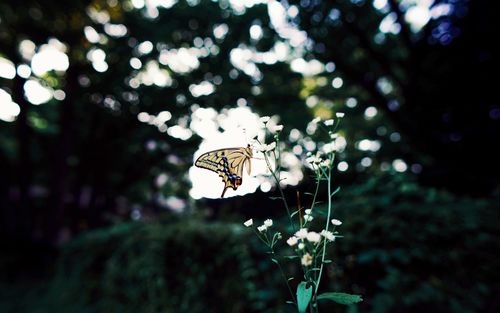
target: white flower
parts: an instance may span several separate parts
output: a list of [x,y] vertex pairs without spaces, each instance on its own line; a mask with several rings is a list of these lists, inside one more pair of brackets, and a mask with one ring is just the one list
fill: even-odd
[[266,152],[267,150],[267,145],[265,144],[256,144],[255,147],[255,149],[259,151],[260,152]]
[[303,248],[304,250],[305,244],[303,243],[299,243],[298,245],[298,249],[302,250]]
[[268,219],[264,221],[264,224],[266,227],[267,228],[271,227],[273,225],[273,221],[270,219]]
[[341,112],[337,112],[336,115],[336,117],[340,118],[344,117],[345,113]]
[[304,215],[304,220],[308,222],[312,221],[313,220],[313,216],[308,214]]
[[257,227],[258,231],[262,233],[263,232],[267,230],[267,227],[264,225],[259,226]]
[[297,237],[293,236],[291,237],[287,240],[287,244],[290,246],[293,246],[297,244],[298,242],[298,241]]
[[309,253],[305,253],[307,254],[304,254],[301,260],[301,264],[305,266],[310,266],[312,264],[313,258]]
[[336,219],[332,219],[331,222],[333,225],[338,226],[342,224],[342,223],[341,221]]
[[307,209],[303,212],[305,212],[305,214],[310,215],[312,211],[311,209]]
[[269,152],[275,149],[276,147],[276,142],[273,142],[268,145],[264,144],[258,145],[257,144],[255,148],[259,151],[262,152]]
[[313,123],[318,123],[322,120],[321,119],[320,117],[316,117],[310,122]]
[[243,223],[245,225],[243,226],[249,227],[253,225],[253,219],[250,219],[248,220]]
[[333,139],[337,139],[339,137],[337,133],[332,133],[331,135],[330,133],[330,138]]
[[283,130],[284,126],[282,125],[277,125],[273,127],[271,128],[273,129],[270,129],[272,133],[281,132]]
[[264,116],[259,119],[262,123],[266,124],[270,119],[270,117],[268,116]]
[[325,159],[327,160],[323,160],[320,165],[323,167],[329,168],[331,163],[330,159]]
[[326,239],[330,241],[335,241],[335,237],[333,233],[330,231],[322,230],[321,233],[322,236]]
[[298,230],[295,234],[296,237],[300,239],[303,239],[307,237],[308,232],[307,228],[302,228]]
[[310,163],[311,164],[317,164],[321,163],[322,159],[320,157],[315,155],[316,156],[311,156],[307,158],[306,157],[306,162]]
[[266,146],[266,152],[268,152],[272,151],[276,149],[276,142],[274,142],[270,143],[270,144]]
[[307,240],[311,242],[316,243],[320,241],[321,239],[321,238],[320,234],[319,234],[315,232],[309,232],[307,235]]
[[332,126],[334,123],[334,119],[327,119],[329,120],[325,120],[324,123],[325,126]]

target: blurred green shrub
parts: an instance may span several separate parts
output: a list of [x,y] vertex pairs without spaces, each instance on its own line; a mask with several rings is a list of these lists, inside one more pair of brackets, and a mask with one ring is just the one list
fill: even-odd
[[268,312],[276,312],[274,303],[272,311],[266,311],[266,306],[280,298],[277,291],[261,289],[254,283],[258,281],[273,280],[273,277],[258,278],[260,265],[254,263],[258,258],[250,254],[261,252],[249,250],[250,235],[239,225],[219,223],[205,223],[200,220],[187,219],[164,222],[122,224],[107,230],[97,231],[78,239],[65,248],[58,266],[56,277],[52,283],[45,306],[52,312]]
[[[421,187],[406,176],[388,175],[346,188],[340,192],[335,204],[334,216],[344,222],[338,230],[347,237],[337,239],[333,246],[333,262],[326,270],[324,290],[352,292],[363,295],[364,301],[357,306],[345,307],[327,303],[320,310],[324,312],[497,312],[500,305],[496,296],[500,289],[498,201],[458,197],[448,193]],[[75,240],[63,249],[53,279],[46,284],[35,286],[0,286],[0,312],[107,312],[274,312],[291,312],[291,307],[285,307],[286,290],[272,262],[265,258],[261,246],[250,231],[239,224],[224,222],[205,222],[199,219],[184,216],[166,218],[155,222],[128,223],[86,234]]]
[[359,305],[359,312],[498,312],[500,305],[497,295],[500,289],[500,262],[498,256],[500,249],[499,232],[500,226],[498,197],[492,200],[459,197],[433,189],[423,188],[406,175],[389,176],[373,178],[360,185],[345,189],[339,193],[340,198],[337,202],[336,216],[345,222],[341,229],[346,236],[337,243],[334,259],[337,263],[330,268],[330,278],[335,290],[352,290],[363,295],[365,301]]

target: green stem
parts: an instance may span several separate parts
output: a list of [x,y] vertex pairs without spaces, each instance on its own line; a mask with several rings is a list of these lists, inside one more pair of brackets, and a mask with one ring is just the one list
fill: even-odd
[[263,153],[266,164],[271,173],[271,174],[276,182],[282,199],[288,215],[289,221],[293,231],[295,232],[295,227],[292,221],[290,210],[283,191],[280,185],[280,179],[278,178],[269,161],[269,159],[266,153]]
[[[326,222],[325,231],[329,231],[328,230],[330,219],[332,206],[331,185],[331,166],[328,172],[327,180],[328,196],[328,212]],[[320,269],[317,282],[315,288],[313,303],[317,302],[316,298],[322,275],[322,272],[324,267],[324,263],[326,252],[326,246],[327,240],[324,240],[323,244],[321,262]]]
[[271,249],[271,253],[273,257],[274,261],[275,260],[277,261],[273,263],[276,263],[278,267],[283,278],[284,279],[291,297],[291,298],[295,305],[297,305],[297,303],[296,301],[293,293],[288,280],[280,263],[276,256],[276,255],[273,249]]
[[316,200],[317,195],[319,191],[320,183],[320,177],[318,177],[315,191],[311,205],[310,209],[312,210],[314,207]]

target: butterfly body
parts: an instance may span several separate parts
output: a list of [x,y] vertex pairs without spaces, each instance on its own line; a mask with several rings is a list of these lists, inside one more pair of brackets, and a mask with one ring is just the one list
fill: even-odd
[[219,175],[224,183],[224,188],[221,196],[222,198],[229,187],[235,190],[242,184],[243,169],[246,165],[247,173],[250,174],[251,170],[251,165],[250,160],[253,156],[252,149],[249,145],[248,147],[231,148],[221,149],[207,152],[201,155],[195,162],[195,166],[213,171]]

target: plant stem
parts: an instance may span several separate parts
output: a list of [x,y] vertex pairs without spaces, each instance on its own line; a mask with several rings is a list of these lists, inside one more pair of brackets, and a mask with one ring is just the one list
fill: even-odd
[[[329,224],[330,220],[332,205],[331,184],[331,167],[327,172],[327,177],[328,199],[328,210],[326,222],[325,231],[328,231]],[[322,272],[324,267],[324,263],[326,252],[326,246],[327,240],[324,240],[323,245],[322,251],[322,255],[320,269],[317,282],[315,288],[313,303],[317,302],[316,298],[322,275]]]
[[317,195],[319,190],[320,185],[320,181],[321,181],[319,177],[317,180],[315,192],[313,198],[310,209],[312,210],[314,207],[316,200]]
[[284,279],[288,289],[291,296],[291,298],[295,305],[297,305],[297,303],[294,296],[288,280],[280,263],[278,260],[274,251],[274,249],[271,249],[271,253],[273,257],[274,261],[275,260],[277,261],[273,263],[275,263],[278,265],[280,272],[283,278]]
[[264,158],[266,162],[266,164],[271,173],[271,174],[276,182],[282,199],[288,215],[289,221],[293,231],[295,231],[295,227],[292,221],[292,220],[288,204],[285,198],[284,192],[283,191],[280,185],[280,180],[277,176],[270,163],[269,160],[268,156],[264,152]]

